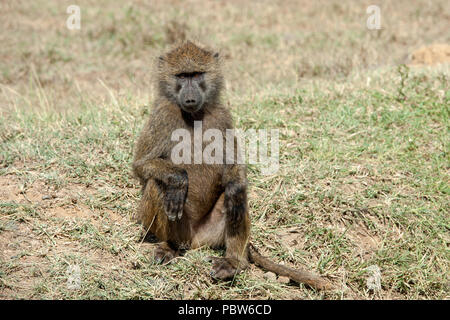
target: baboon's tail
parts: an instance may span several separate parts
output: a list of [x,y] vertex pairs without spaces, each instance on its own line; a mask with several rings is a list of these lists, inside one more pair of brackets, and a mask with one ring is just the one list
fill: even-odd
[[250,242],[249,247],[249,258],[251,262],[260,267],[264,269],[275,273],[281,276],[285,276],[298,283],[303,283],[313,288],[321,290],[329,290],[333,289],[333,285],[326,280],[316,275],[304,270],[298,270],[282,265],[276,263],[261,255],[254,246]]

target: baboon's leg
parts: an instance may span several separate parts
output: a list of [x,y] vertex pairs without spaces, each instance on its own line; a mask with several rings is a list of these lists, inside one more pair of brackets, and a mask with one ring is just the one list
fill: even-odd
[[168,242],[162,242],[157,245],[157,246],[154,251],[154,259],[156,263],[165,264],[172,260],[174,258],[179,255],[177,250],[175,250],[171,248]]
[[213,267],[211,274],[214,278],[223,279],[229,279],[234,277],[239,271],[248,267],[248,257],[247,246],[249,235],[249,228],[250,224],[248,213],[246,186],[239,183],[230,182],[226,187],[224,198],[224,208],[226,219],[225,237],[226,253],[224,258],[220,258],[212,257]]
[[184,216],[179,220],[173,222],[169,220],[163,206],[163,201],[161,191],[153,179],[149,179],[143,191],[142,198],[137,211],[137,221],[141,223],[144,227],[145,236],[149,233],[154,235],[161,242],[155,250],[154,257],[157,262],[166,263],[171,259],[178,255],[177,250],[179,246],[189,243],[190,228],[189,224],[188,217]]
[[142,224],[144,228],[144,235],[150,233],[156,236],[160,242],[169,240],[168,218],[165,214],[162,204],[162,197],[158,188],[153,179],[149,179],[145,185],[140,203],[138,207],[136,219],[138,223]]
[[211,212],[198,222],[194,228],[194,232],[191,245],[193,249],[203,246],[216,247],[223,247],[225,243],[226,218],[224,208],[224,193],[222,193],[216,202]]

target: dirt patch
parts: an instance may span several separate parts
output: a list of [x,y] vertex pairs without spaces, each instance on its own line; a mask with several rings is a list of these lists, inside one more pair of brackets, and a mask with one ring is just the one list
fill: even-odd
[[304,245],[304,236],[300,231],[298,227],[292,227],[282,231],[279,235],[281,242],[286,249],[292,250],[294,248],[298,248],[296,249],[302,250]]
[[357,246],[359,254],[363,259],[368,260],[380,249],[382,240],[377,236],[370,232],[362,222],[357,222],[352,228],[347,231],[346,236],[349,240]]
[[21,201],[26,199],[20,194],[20,192],[19,187],[18,187],[16,178],[12,176],[0,176],[0,201]]
[[[100,249],[95,249],[64,237],[52,237],[52,239],[45,235],[38,235],[31,225],[24,223],[16,223],[11,229],[0,233],[0,261],[3,278],[0,277],[0,299],[23,298],[27,299],[39,297],[45,292],[50,291],[43,284],[54,276],[55,285],[65,287],[67,282],[67,274],[68,266],[77,261],[84,264],[84,268],[92,263],[97,268],[101,268],[105,276],[113,272],[114,267],[128,268],[128,262],[117,256]],[[86,257],[82,259],[78,257]]]
[[434,45],[426,46],[422,47],[412,52],[410,59],[411,60],[410,65],[431,65],[443,63],[450,63],[450,45],[446,44],[432,44]]
[[[66,186],[60,190],[55,190],[54,186],[46,185],[43,181],[37,180],[30,183],[24,183],[16,176],[10,174],[5,176],[0,176],[0,202],[13,202],[19,204],[30,204],[36,206],[44,216],[48,217],[67,218],[82,218],[95,220],[98,216],[93,213],[92,209],[81,203],[83,197],[90,196],[95,197],[95,193],[96,189],[91,187],[87,187],[83,185],[73,184]],[[125,218],[111,210],[102,209],[102,214],[107,214],[109,219],[116,222],[120,221]]]
[[[66,287],[68,265],[77,264],[85,271],[91,274],[101,273],[106,275],[115,273],[119,269],[123,270],[131,267],[128,255],[135,255],[135,251],[127,252],[122,250],[130,240],[135,246],[129,232],[130,224],[127,216],[123,216],[113,210],[93,207],[86,202],[88,198],[98,199],[97,188],[76,184],[69,184],[58,190],[53,186],[39,180],[27,180],[15,175],[0,176],[0,249],[0,299],[23,298],[30,299],[47,295],[51,297],[56,289],[65,293]],[[82,281],[89,282],[91,278],[87,277]],[[53,281],[55,287],[46,284]],[[83,228],[89,231],[78,231]],[[123,229],[118,227],[123,224]]]

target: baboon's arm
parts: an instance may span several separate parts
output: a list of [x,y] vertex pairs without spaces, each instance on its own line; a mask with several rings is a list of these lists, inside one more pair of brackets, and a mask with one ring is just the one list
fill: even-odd
[[227,222],[227,239],[235,239],[233,247],[239,247],[238,251],[242,254],[244,250],[248,236],[249,230],[247,195],[247,187],[246,168],[242,165],[235,164],[231,165],[226,165],[222,179],[222,183],[225,191],[224,204]]
[[145,183],[148,179],[154,179],[160,190],[163,198],[164,209],[169,219],[170,220],[181,219],[188,189],[188,176],[186,171],[175,167],[167,160],[159,158],[153,159],[149,154],[134,163],[133,168],[136,175]]
[[168,126],[162,127],[160,123],[149,121],[142,133],[138,141],[136,148],[135,160],[133,164],[133,171],[136,177],[140,179],[141,183],[144,187],[149,179],[153,179],[158,186],[163,196],[164,208],[167,215],[170,220],[180,219],[182,215],[188,188],[188,176],[186,170],[176,167],[169,160],[162,158],[168,153],[170,146],[170,132],[166,132]]
[[176,167],[168,160],[160,158],[154,158],[152,154],[149,154],[138,160],[133,163],[133,171],[136,176],[144,182],[151,178],[161,182],[167,185],[178,186],[182,185],[182,176],[186,174],[185,170]]
[[172,132],[177,126],[174,122],[173,118],[167,110],[164,105],[157,105],[152,111],[149,119],[142,130],[136,145],[133,166],[133,174],[140,179],[143,185],[150,178],[157,180],[169,185],[178,184],[175,176],[182,174],[184,170],[178,168],[171,163],[167,158],[171,151],[171,138]]

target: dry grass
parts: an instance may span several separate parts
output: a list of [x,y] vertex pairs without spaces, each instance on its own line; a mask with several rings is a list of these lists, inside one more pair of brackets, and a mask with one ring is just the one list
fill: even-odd
[[[399,68],[398,64],[409,63],[413,50],[432,43],[448,43],[449,1],[381,1],[382,31],[367,31],[365,10],[372,1],[259,1],[137,1],[124,5],[109,1],[78,1],[82,12],[81,31],[69,31],[65,26],[69,1],[17,1],[0,4],[0,239],[0,298],[65,299],[83,298],[100,299],[183,298],[200,299],[449,299],[449,107],[448,64]],[[140,243],[139,228],[131,221],[139,196],[139,188],[129,171],[134,142],[152,99],[152,59],[172,42],[188,36],[218,48],[225,58],[227,85],[226,103],[232,109],[238,128],[280,128],[280,171],[275,176],[262,176],[256,166],[250,166],[249,175],[253,240],[266,254],[283,263],[309,268],[330,278],[340,289],[328,294],[264,279],[263,272],[253,267],[237,277],[233,283],[213,283],[208,276],[210,265],[203,260],[213,252],[206,249],[192,251],[165,268],[151,263],[151,243]],[[382,290],[374,292],[366,287],[367,266],[380,266]],[[70,265],[80,265],[82,284],[78,291],[67,288],[67,270]]]

